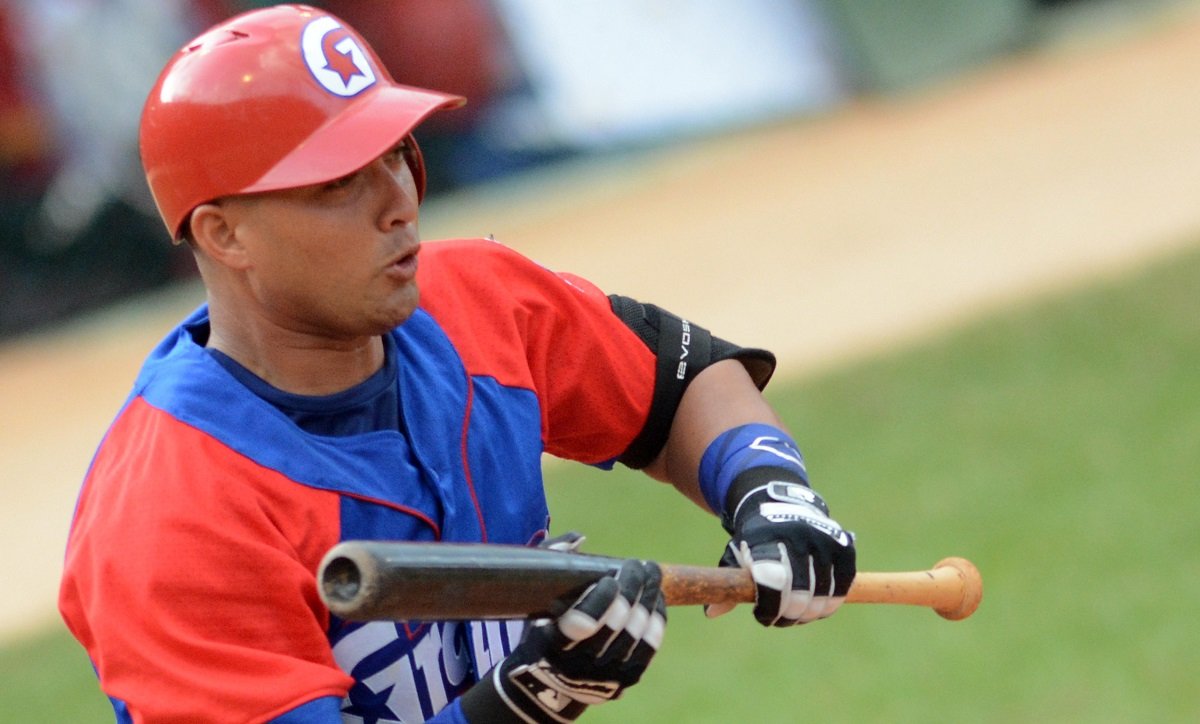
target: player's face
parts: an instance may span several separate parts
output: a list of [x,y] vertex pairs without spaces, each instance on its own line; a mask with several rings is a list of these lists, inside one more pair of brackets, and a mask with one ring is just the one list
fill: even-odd
[[329,338],[350,338],[384,333],[406,320],[417,307],[418,193],[401,144],[354,173],[327,183],[237,198],[238,235],[252,260],[248,276],[258,311],[273,323],[293,331]]

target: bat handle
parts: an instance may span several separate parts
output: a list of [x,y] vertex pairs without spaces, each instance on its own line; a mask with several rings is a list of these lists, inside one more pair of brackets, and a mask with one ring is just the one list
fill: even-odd
[[[982,600],[982,579],[977,568],[965,558],[951,557],[939,561],[931,570],[907,572],[859,572],[846,598],[847,603],[886,603],[928,606],[945,619],[960,620],[972,615]],[[663,564],[663,594],[668,605],[697,605],[709,603],[752,603],[755,599],[755,586],[748,570],[737,568],[718,568]]]

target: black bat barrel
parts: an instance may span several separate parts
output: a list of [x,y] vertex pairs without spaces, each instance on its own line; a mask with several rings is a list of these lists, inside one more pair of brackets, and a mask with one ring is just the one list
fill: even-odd
[[518,546],[466,543],[422,543],[375,541],[347,541],[330,548],[317,572],[320,595],[334,616],[353,621],[388,620],[424,620],[521,619],[555,617],[567,608],[591,583],[618,570],[623,559]]

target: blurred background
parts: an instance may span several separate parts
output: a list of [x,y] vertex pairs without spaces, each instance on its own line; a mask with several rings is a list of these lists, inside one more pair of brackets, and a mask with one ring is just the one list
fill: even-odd
[[[471,98],[466,110],[437,115],[423,126],[420,140],[430,160],[431,196],[503,177],[532,167],[583,156],[610,156],[763,123],[826,114],[867,95],[905,93],[948,80],[1002,56],[1041,44],[1089,10],[1091,16],[1134,16],[1173,4],[1162,0],[909,0],[746,0],[732,13],[724,2],[672,0],[559,3],[551,0],[343,0],[319,3],[363,30],[398,79],[405,83],[459,93]],[[191,260],[165,245],[136,157],[136,134],[141,105],[162,64],[183,42],[220,18],[268,3],[225,0],[2,0],[0,15],[0,340],[192,274]]]
[[[782,372],[767,392],[792,426],[837,517],[859,533],[862,569],[904,571],[960,554],[979,563],[988,591],[976,617],[951,625],[926,612],[854,609],[811,631],[759,632],[744,610],[712,623],[687,610],[674,614],[663,661],[623,703],[596,711],[594,721],[1195,721],[1200,718],[1200,635],[1190,621],[1200,590],[1200,507],[1192,493],[1200,463],[1200,203],[1200,1],[1173,0],[339,0],[320,3],[365,34],[399,82],[467,95],[467,108],[434,116],[417,133],[430,170],[422,237],[493,235],[552,268],[576,271],[607,289],[661,304],[740,342],[779,352]],[[112,718],[82,652],[59,623],[53,603],[72,502],[91,455],[150,346],[203,297],[190,254],[170,244],[140,174],[135,140],[141,106],[163,63],[182,43],[221,18],[273,3],[218,0],[0,0],[0,551],[0,577],[15,594],[0,598],[0,721],[104,721]],[[637,476],[546,464],[556,528],[585,530],[591,551],[712,564],[724,539],[710,519]]]

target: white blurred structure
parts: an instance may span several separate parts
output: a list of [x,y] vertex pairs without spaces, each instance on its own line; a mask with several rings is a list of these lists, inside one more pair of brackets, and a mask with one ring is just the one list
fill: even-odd
[[9,3],[19,20],[38,75],[37,82],[51,111],[62,164],[44,197],[38,218],[39,232],[27,241],[49,250],[70,244],[109,200],[119,199],[154,215],[153,205],[145,186],[136,149],[138,123],[143,102],[165,60],[188,39],[195,28],[188,0],[43,0],[19,2],[0,0]]
[[847,91],[839,76],[833,36],[809,0],[686,0],[495,0],[495,7],[510,36],[515,56],[529,82],[528,95],[499,108],[492,131],[514,146],[609,147],[623,143],[646,143],[829,107],[842,99]]

